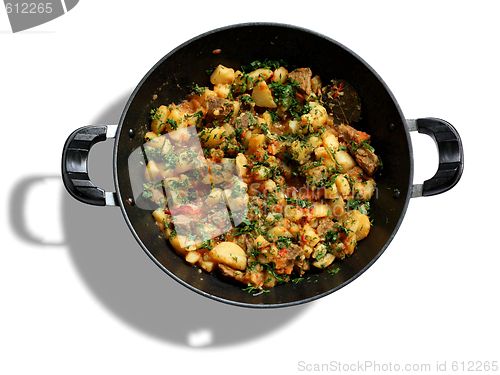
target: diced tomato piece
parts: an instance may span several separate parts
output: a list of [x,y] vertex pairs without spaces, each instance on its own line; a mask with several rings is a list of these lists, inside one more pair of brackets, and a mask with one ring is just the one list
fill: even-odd
[[283,211],[283,207],[280,205],[275,205],[273,208],[273,212],[278,213],[282,213]]
[[367,133],[361,131],[357,131],[356,134],[355,139],[356,137],[356,143],[358,143],[358,144],[362,142],[367,141],[371,138],[370,137]]

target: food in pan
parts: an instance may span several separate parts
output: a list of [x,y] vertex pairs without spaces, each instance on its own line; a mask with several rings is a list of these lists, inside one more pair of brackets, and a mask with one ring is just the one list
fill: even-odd
[[220,65],[211,72],[210,87],[194,86],[193,92],[182,102],[159,106],[151,111],[151,121],[144,148],[147,161],[143,196],[158,206],[153,215],[157,225],[177,252],[188,262],[208,272],[215,272],[244,284],[251,290],[271,288],[280,283],[302,280],[306,273],[328,269],[335,272],[335,264],[354,252],[358,243],[370,234],[370,201],[376,190],[374,176],[381,164],[370,142],[370,135],[352,126],[361,119],[361,102],[355,89],[343,80],[332,80],[325,84],[308,66],[289,70],[283,63],[267,60],[254,62],[238,70]]

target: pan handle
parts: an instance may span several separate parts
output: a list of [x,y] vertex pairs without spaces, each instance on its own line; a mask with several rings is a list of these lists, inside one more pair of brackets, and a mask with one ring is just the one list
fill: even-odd
[[464,163],[463,147],[460,136],[454,127],[449,123],[441,119],[435,118],[423,118],[415,120],[406,120],[410,131],[417,131],[420,133],[426,134],[433,138],[438,148],[439,162],[437,171],[433,177],[422,184],[415,184],[412,188],[412,197],[429,196],[436,195],[447,191],[454,187],[460,179],[463,171]]
[[116,192],[107,192],[93,184],[88,173],[88,157],[90,150],[94,144],[104,141],[110,138],[114,138],[117,130],[117,125],[102,125],[98,126],[85,126],[74,131],[68,138],[64,146],[62,158],[62,176],[64,184],[67,190],[73,197],[81,202],[98,206],[117,206]]

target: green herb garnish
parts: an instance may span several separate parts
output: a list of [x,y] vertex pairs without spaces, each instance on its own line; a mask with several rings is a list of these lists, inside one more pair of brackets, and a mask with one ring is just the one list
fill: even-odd
[[302,199],[296,198],[286,198],[287,203],[296,205],[302,208],[307,208],[312,206],[312,204],[310,201]]
[[361,141],[361,146],[369,151],[374,152],[375,152],[375,150],[367,141],[363,141],[362,143]]
[[250,284],[249,283],[247,287],[242,289],[244,291],[250,294],[255,294],[268,293],[271,291],[267,289],[256,288]]
[[338,240],[338,232],[332,230],[328,230],[325,235],[325,243],[329,245],[333,244],[334,243]]
[[152,108],[150,112],[150,116],[151,120],[160,120],[161,116],[161,114],[158,110],[158,108]]
[[178,125],[176,121],[172,119],[167,119],[166,123],[169,124],[172,130],[176,130],[178,127]]
[[246,94],[239,97],[239,101],[244,104],[250,104],[254,102],[251,96],[247,94]]
[[242,71],[247,73],[260,68],[264,68],[274,70],[280,67],[280,66],[284,66],[287,64],[282,60],[275,60],[264,58],[266,59],[261,60],[257,60],[253,61],[247,65],[241,66]]
[[199,84],[194,84],[193,88],[193,92],[198,95],[202,95],[205,91],[207,88],[208,87],[204,87],[197,85]]
[[276,241],[276,244],[279,249],[285,248],[286,249],[290,248],[292,244],[292,242],[291,238],[283,236],[279,236]]
[[337,274],[340,270],[340,268],[338,267],[333,267],[333,266],[329,268],[328,267],[327,271],[331,276],[332,274],[332,276]]
[[246,218],[235,228],[234,232],[235,235],[239,235],[252,232],[256,230],[257,228],[257,222],[248,220],[248,218]]

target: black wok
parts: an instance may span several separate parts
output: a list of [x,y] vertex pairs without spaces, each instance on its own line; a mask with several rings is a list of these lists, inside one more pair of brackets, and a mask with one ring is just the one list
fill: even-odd
[[[130,229],[143,249],[156,264],[180,283],[201,294],[219,301],[247,307],[280,307],[308,302],[334,292],[359,276],[383,253],[396,233],[404,216],[409,200],[413,197],[434,195],[447,191],[459,181],[463,168],[463,150],[459,135],[449,123],[433,118],[406,120],[393,96],[381,78],[362,59],[342,45],[322,35],[289,25],[254,23],[229,26],[206,33],[183,44],[162,58],[144,77],[130,97],[117,127],[108,125],[83,127],[71,133],[64,147],[62,165],[63,181],[69,193],[84,203],[103,206],[119,205]],[[358,92],[362,101],[362,119],[355,127],[372,134],[372,142],[385,166],[377,178],[378,192],[371,205],[374,225],[368,238],[361,242],[353,255],[339,264],[341,270],[335,275],[322,272],[301,283],[279,285],[267,293],[254,296],[212,274],[200,273],[178,256],[160,236],[150,212],[134,204],[128,166],[128,158],[132,151],[142,145],[150,110],[162,103],[181,101],[191,90],[193,82],[209,85],[209,79],[206,70],[219,64],[236,67],[263,58],[282,59],[296,67],[308,66],[324,79],[341,78],[352,84]],[[106,192],[92,184],[89,178],[87,164],[89,151],[94,143],[115,137],[113,170],[116,192]],[[439,151],[439,164],[436,175],[422,184],[413,185],[413,159],[410,135],[411,130],[427,134],[435,140]],[[213,54],[219,48],[221,53]]]

